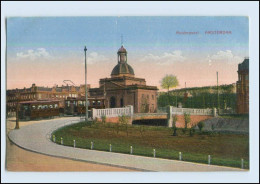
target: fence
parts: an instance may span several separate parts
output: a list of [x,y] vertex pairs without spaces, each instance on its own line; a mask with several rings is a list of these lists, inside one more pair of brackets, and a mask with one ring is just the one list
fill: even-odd
[[95,118],[101,118],[102,116],[111,117],[117,117],[122,115],[133,116],[133,106],[128,106],[126,107],[120,108],[116,108],[100,109],[92,109],[92,116],[93,120]]
[[235,110],[233,109],[219,109],[218,112],[219,115],[229,115],[236,114]]

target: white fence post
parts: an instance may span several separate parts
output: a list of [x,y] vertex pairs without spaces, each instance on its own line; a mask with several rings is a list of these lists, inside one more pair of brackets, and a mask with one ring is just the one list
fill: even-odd
[[179,152],[179,160],[182,160],[182,152]]
[[91,144],[91,150],[93,150],[94,145],[92,141]]
[[217,109],[215,107],[213,110],[213,116],[216,117],[217,115]]
[[244,169],[244,159],[242,157],[241,162],[241,169]]
[[97,117],[97,110],[94,108],[92,108],[92,118],[95,119],[93,118]]
[[130,146],[130,153],[132,156],[133,152],[133,148],[134,147]]
[[156,151],[157,150],[153,149],[153,156],[155,159],[156,155]]
[[112,152],[112,145],[110,143],[109,151]]
[[53,142],[56,142],[56,138],[54,134],[53,137]]
[[76,146],[76,142],[77,141],[73,140],[73,145],[74,149]]
[[61,136],[61,145],[63,145],[63,138]]
[[211,157],[212,156],[208,155],[208,163],[210,166],[211,162]]

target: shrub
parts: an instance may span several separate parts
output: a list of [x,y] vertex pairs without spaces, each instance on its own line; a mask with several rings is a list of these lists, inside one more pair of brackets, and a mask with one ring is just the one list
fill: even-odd
[[96,116],[93,121],[94,125],[95,124],[98,122],[98,118]]
[[186,133],[187,127],[187,126],[190,122],[191,121],[190,114],[184,113],[185,127],[186,130],[185,131]]
[[143,134],[145,130],[145,126],[143,125],[142,124],[139,128],[140,133],[143,139]]
[[119,116],[119,120],[120,124],[123,124],[121,125],[125,127],[125,131],[126,131],[128,137],[128,124],[130,117],[125,115],[121,115],[123,116]]
[[204,121],[203,123],[202,121],[198,123],[198,127],[200,131],[201,133],[202,131],[202,130],[205,124],[204,125]]
[[106,116],[104,115],[102,115],[101,118],[103,124],[107,123],[106,122]]
[[212,131],[216,130],[215,129],[215,125],[213,123],[211,126]]
[[187,128],[183,128],[181,129],[183,134],[186,134]]
[[190,136],[193,136],[195,132],[195,130],[194,126],[192,126],[189,131]]

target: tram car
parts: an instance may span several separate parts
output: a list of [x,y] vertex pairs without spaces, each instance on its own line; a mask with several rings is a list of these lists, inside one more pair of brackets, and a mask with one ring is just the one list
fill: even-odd
[[58,116],[60,115],[60,110],[59,105],[60,101],[58,100],[53,100],[49,101],[45,100],[47,101],[29,101],[19,102],[19,119],[29,120],[34,119],[40,118],[44,118]]
[[[68,97],[65,101],[64,113],[68,115],[81,115],[85,114],[86,106],[86,101],[85,97],[80,97],[76,98],[72,97]],[[105,99],[103,98],[88,98],[88,103],[89,101],[88,108],[89,113],[92,108],[99,109],[104,109],[105,107]]]

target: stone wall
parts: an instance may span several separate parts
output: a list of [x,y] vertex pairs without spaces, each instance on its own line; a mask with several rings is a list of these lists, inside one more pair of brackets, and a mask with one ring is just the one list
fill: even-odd
[[[187,126],[189,129],[191,126],[195,126],[201,121],[202,121],[213,118],[212,116],[200,115],[190,115],[191,120],[189,124]],[[179,128],[184,128],[185,126],[185,122],[184,115],[177,115],[178,121],[177,119],[176,126]]]

